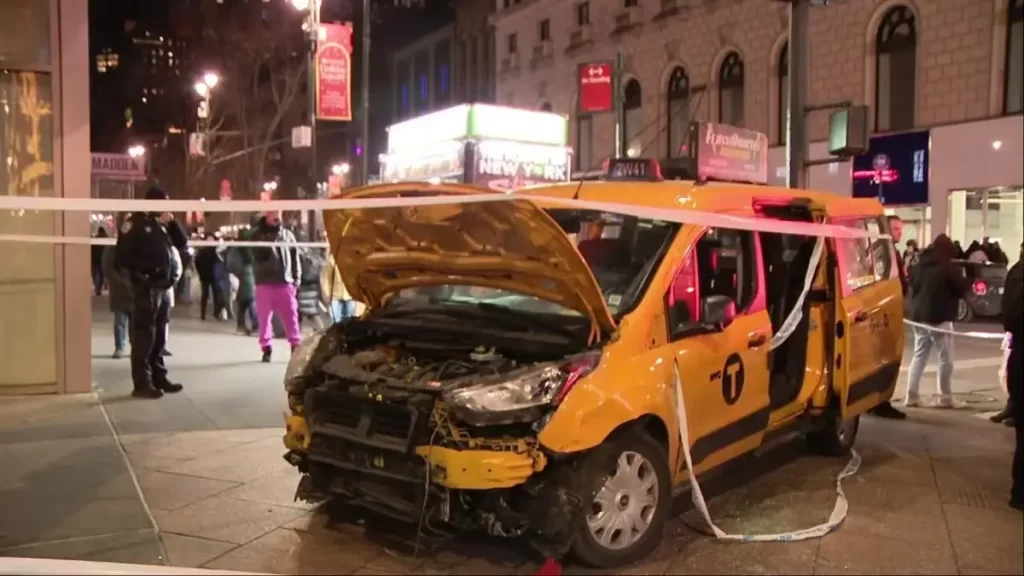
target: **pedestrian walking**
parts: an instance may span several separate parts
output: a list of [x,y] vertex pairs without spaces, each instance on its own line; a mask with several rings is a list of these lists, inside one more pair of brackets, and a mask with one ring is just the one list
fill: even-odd
[[305,318],[311,319],[315,330],[323,329],[321,314],[322,301],[320,275],[324,260],[321,250],[313,249],[301,249],[299,253],[302,266],[302,276],[297,294],[300,325]]
[[1016,509],[1024,511],[1024,325],[1024,268],[1021,263],[1024,259],[1024,243],[1022,243],[1018,260],[1008,272],[1001,304],[1004,329],[1010,333],[1010,352],[1006,367],[1008,392],[1015,432],[1015,448],[1012,466],[1012,483],[1010,505]]
[[[196,251],[195,264],[201,287],[200,306],[200,319],[205,320],[207,316],[207,310],[212,297],[213,315],[214,319],[220,319],[224,305],[223,290],[223,280],[220,276],[219,264],[220,257],[215,246],[203,246]],[[203,239],[212,240],[213,236],[208,236]]]
[[[118,359],[123,357],[131,338],[131,314],[133,307],[133,290],[130,277],[115,268],[114,264],[115,256],[115,246],[108,246],[103,250],[102,259],[102,265],[109,288],[109,308],[113,315],[114,350],[111,358]],[[117,230],[119,235],[122,228],[126,225],[128,214],[121,214],[118,218]]]
[[[251,336],[258,328],[258,322],[255,307],[255,280],[254,276],[251,251],[247,249],[238,247],[231,247],[227,250],[225,261],[230,274],[234,275],[238,280],[238,287],[235,297],[235,316],[238,332]],[[249,240],[250,235],[246,234],[239,239],[244,240]]]
[[[904,229],[904,224],[901,218],[891,215],[888,220],[892,242],[881,242],[876,245],[876,249],[885,250],[892,250],[894,254],[887,256],[895,261],[902,288],[902,296],[906,300],[909,290],[909,282],[903,260],[895,255],[895,245],[901,241]],[[886,401],[871,409],[870,414],[883,418],[894,419],[906,419],[906,414],[895,408],[890,401]],[[876,260],[883,261],[886,255],[882,254]]]
[[332,322],[336,323],[357,315],[357,302],[351,296],[341,277],[335,261],[333,255],[328,254],[327,260],[322,269],[320,277],[321,291],[330,312]]
[[279,243],[272,247],[251,248],[255,286],[255,300],[259,330],[259,345],[261,349],[263,362],[271,362],[273,330],[272,316],[276,316],[284,327],[287,338],[293,350],[300,343],[300,335],[297,296],[297,289],[302,277],[301,264],[295,245],[295,235],[282,225],[280,213],[270,211],[261,218],[252,236],[253,241]]
[[907,407],[920,406],[919,388],[921,378],[933,347],[937,350],[939,365],[938,380],[939,394],[938,407],[954,407],[951,385],[953,369],[953,343],[951,334],[959,301],[969,289],[968,281],[952,264],[954,249],[952,241],[944,234],[940,234],[931,245],[922,252],[917,266],[910,271],[911,298],[910,320],[921,325],[912,327],[914,336],[914,351],[909,370],[907,395],[904,402]]
[[[175,249],[184,249],[187,245],[187,238],[175,233],[179,228],[168,229],[167,224],[174,218],[169,212],[157,213],[136,212],[132,214],[120,231],[114,255],[114,267],[131,278],[133,302],[131,366],[134,389],[132,395],[141,398],[159,398],[166,392],[172,393],[182,391],[182,385],[170,381],[162,354],[165,344],[167,322],[169,314],[168,290],[174,286],[175,280],[172,269]],[[146,194],[147,200],[160,200],[169,198],[160,187],[153,187]]]
[[[94,292],[96,296],[100,296],[106,281],[102,260],[105,246],[99,244],[91,246],[91,267]],[[106,239],[108,236],[104,228],[100,227],[96,233],[95,237],[99,239]]]

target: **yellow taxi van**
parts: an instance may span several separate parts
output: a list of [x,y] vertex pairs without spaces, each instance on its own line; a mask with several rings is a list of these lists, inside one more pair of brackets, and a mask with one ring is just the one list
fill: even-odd
[[[675,382],[683,388],[693,471],[700,476],[733,459],[803,434],[820,455],[843,455],[852,448],[861,414],[890,398],[897,380],[903,348],[902,295],[894,248],[888,239],[827,239],[808,294],[801,299],[817,239],[800,235],[717,228],[586,208],[586,203],[628,206],[650,214],[679,209],[793,222],[835,223],[885,235],[889,227],[879,202],[802,190],[726,182],[668,181],[653,177],[564,183],[531,189],[512,200],[442,205],[339,210],[326,213],[330,246],[348,290],[368,311],[309,338],[295,351],[285,376],[291,414],[287,417],[286,458],[303,473],[296,496],[313,501],[332,498],[417,525],[426,537],[475,529],[495,535],[524,538],[545,554],[558,557],[569,552],[590,566],[613,567],[639,560],[658,546],[674,493],[688,487],[688,471],[680,445]],[[353,189],[343,199],[482,194],[487,191],[467,185],[403,183]],[[773,349],[772,340],[799,304],[801,318],[790,336]]]

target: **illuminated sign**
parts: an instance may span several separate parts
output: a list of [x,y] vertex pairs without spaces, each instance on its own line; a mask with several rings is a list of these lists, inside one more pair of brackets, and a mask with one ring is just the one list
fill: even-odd
[[767,183],[767,162],[768,142],[767,135],[754,131],[722,124],[710,123],[702,123],[690,128],[697,131],[695,148],[698,177],[702,180],[714,180],[756,183],[760,184]]
[[476,145],[474,182],[496,190],[509,191],[536,184],[567,181],[570,175],[571,155],[570,149],[560,146],[549,146],[501,141],[482,141]]
[[424,181],[434,178],[441,178],[457,175],[461,179],[464,172],[465,160],[464,144],[457,141],[451,141],[437,144],[432,150],[416,154],[411,153],[389,154],[381,155],[380,159],[381,169],[381,180],[386,183],[408,181]]
[[925,204],[929,202],[928,184],[930,135],[928,131],[921,131],[872,137],[868,153],[854,157],[852,177],[853,181],[853,196],[860,198],[876,198],[886,205],[904,205]]
[[145,156],[136,158],[126,154],[93,153],[91,158],[92,174],[93,178],[100,178],[116,180],[138,180],[146,178],[146,167]]
[[426,149],[436,144],[452,140],[487,139],[511,141],[558,146],[566,146],[568,141],[568,121],[566,117],[556,113],[483,104],[457,106],[395,124],[388,128],[388,154]]
[[634,158],[619,158],[608,161],[606,173],[606,180],[629,181],[657,181],[662,179],[660,167],[657,161],[652,159]]
[[614,108],[614,64],[610,62],[583,64],[578,67],[578,73],[579,113],[584,114],[611,112]]
[[340,24],[328,23],[319,24],[319,35],[315,60],[315,80],[316,114],[317,118],[339,121],[352,121],[351,92],[351,64],[353,27],[350,22]]

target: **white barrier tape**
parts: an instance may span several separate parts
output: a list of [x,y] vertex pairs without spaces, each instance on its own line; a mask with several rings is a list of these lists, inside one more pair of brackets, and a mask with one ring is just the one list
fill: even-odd
[[931,325],[916,322],[904,319],[904,323],[913,327],[954,336],[971,338],[989,340],[1004,340],[1007,335],[1003,332],[994,333],[994,332],[973,331],[959,332],[961,331],[950,330]]
[[114,575],[147,576],[169,575],[180,576],[213,576],[217,575],[230,576],[254,576],[258,573],[200,569],[196,568],[178,568],[165,566],[113,563],[71,560],[7,557],[0,557],[0,575],[23,575],[46,576],[68,575],[89,576]]
[[690,449],[687,418],[682,385],[678,365],[674,365],[674,372],[677,419],[680,433],[680,446],[686,462],[691,489],[692,500],[716,538],[724,540],[747,542],[789,542],[823,537],[840,526],[848,514],[849,504],[842,486],[842,480],[857,473],[862,461],[857,451],[852,451],[851,459],[837,477],[836,482],[837,499],[828,521],[816,526],[795,531],[773,534],[729,534],[720,529],[712,520],[704,497],[695,474]]
[[789,315],[780,327],[778,332],[773,337],[770,344],[770,349],[774,350],[788,338],[796,328],[803,316],[803,305],[816,277],[820,260],[824,249],[824,238],[819,238],[816,243],[810,259],[809,264],[804,280],[802,292]]
[[[117,243],[115,238],[104,238],[42,235],[8,234],[0,234],[0,242],[15,242],[70,245],[90,245],[113,246]],[[189,239],[189,246],[196,247],[265,247],[288,246],[299,248],[329,248],[329,244],[325,242],[288,242],[243,241],[193,240]]]
[[122,200],[83,198],[50,198],[11,196],[0,196],[0,209],[19,210],[112,212],[185,212],[192,211],[215,212],[242,212],[257,213],[269,211],[342,210],[449,205],[472,203],[524,200],[573,209],[602,211],[651,219],[711,227],[808,236],[852,239],[859,238],[890,238],[885,235],[872,234],[865,230],[832,224],[786,221],[685,209],[670,209],[649,207],[633,204],[591,201],[522,194],[438,195],[433,196],[307,200],[233,201],[155,200]]

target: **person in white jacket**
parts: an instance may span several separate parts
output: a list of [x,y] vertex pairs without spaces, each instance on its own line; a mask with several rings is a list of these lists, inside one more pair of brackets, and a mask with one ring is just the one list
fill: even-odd
[[[175,301],[176,287],[183,273],[183,266],[180,254],[177,249],[171,250],[172,256],[171,271],[173,282],[172,287],[167,290],[167,299],[169,304],[169,308],[173,309],[175,305]],[[163,357],[172,355],[168,348],[166,343],[169,343],[169,336],[170,314],[169,313],[167,325],[165,325],[165,346],[162,352]]]

